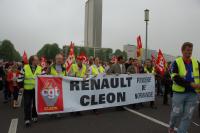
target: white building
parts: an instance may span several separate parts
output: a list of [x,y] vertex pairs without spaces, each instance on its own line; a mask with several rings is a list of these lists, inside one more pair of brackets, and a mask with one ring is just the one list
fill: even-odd
[[[128,44],[126,45],[124,45],[123,50],[127,53],[127,57],[130,58],[130,57],[134,58],[138,57],[136,55],[137,48],[136,45],[132,45]],[[148,54],[147,55],[148,59],[151,59],[151,54],[155,55],[156,58],[158,53],[156,50],[154,50],[148,49],[147,52]],[[167,61],[174,61],[176,57],[168,54],[163,53],[166,60]],[[142,56],[143,54],[142,59],[143,60],[145,60],[145,49],[142,49]]]
[[136,46],[134,45],[127,44],[129,45],[125,45],[124,44],[123,49],[127,54],[127,55],[128,60],[130,57],[135,58],[136,56]]
[[85,26],[84,41],[84,45],[87,47],[96,47],[101,48],[102,38],[102,0],[88,0],[85,5]]

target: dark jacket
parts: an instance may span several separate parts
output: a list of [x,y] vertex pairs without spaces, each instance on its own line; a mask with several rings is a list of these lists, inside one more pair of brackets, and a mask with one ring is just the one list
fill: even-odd
[[5,80],[5,72],[2,66],[0,68],[0,90],[4,89],[3,88],[3,84]]
[[109,68],[108,74],[126,74],[126,69],[124,64],[122,64],[122,69],[121,71],[120,64],[116,63],[118,64],[113,64],[110,69]]

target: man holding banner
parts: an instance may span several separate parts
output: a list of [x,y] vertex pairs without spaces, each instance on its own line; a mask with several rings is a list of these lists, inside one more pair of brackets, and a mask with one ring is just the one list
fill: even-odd
[[[59,53],[59,55],[58,53],[55,57],[55,64],[53,64],[53,65],[49,67],[49,69],[47,73],[50,75],[57,76],[66,76],[67,74],[66,68],[64,63],[64,59],[63,55]],[[62,116],[60,114],[56,114],[56,118],[57,116],[58,118]]]
[[[93,76],[96,77],[101,76],[99,75],[105,74],[105,70],[99,62],[99,58],[97,57],[93,58],[95,59],[90,59],[90,63],[89,72],[88,74]],[[95,109],[94,108],[93,112],[98,115],[100,113]]]
[[196,58],[191,58],[193,49],[193,44],[189,42],[185,42],[182,46],[182,53],[183,57],[180,57],[176,59],[172,66],[172,72],[171,76],[173,81],[172,91],[173,90],[172,108],[170,122],[169,124],[170,126],[168,133],[175,133],[174,128],[176,124],[178,119],[181,119],[178,129],[177,133],[187,133],[191,122],[193,113],[198,102],[198,94],[196,93],[200,93],[200,65]]
[[42,69],[39,65],[39,60],[37,56],[35,55],[33,56],[31,56],[29,60],[29,64],[25,65],[24,68],[24,100],[24,104],[25,122],[25,126],[27,127],[31,126],[31,117],[33,121],[33,122],[37,122],[37,115],[35,103],[35,77],[36,79],[37,75],[40,75],[42,71]]
[[66,68],[64,64],[64,58],[62,54],[57,54],[55,58],[55,64],[54,64],[49,68],[48,73],[49,74],[55,76],[66,76],[67,75]]
[[87,72],[87,68],[85,64],[82,63],[83,59],[83,58],[79,56],[80,57],[77,57],[76,61],[78,62],[76,64],[72,64],[71,68],[70,69],[69,76],[77,77],[82,78],[86,79],[85,78],[87,77],[86,72]]
[[123,56],[119,56],[117,59],[117,63],[112,65],[108,73],[111,74],[117,74],[115,75],[121,74],[125,74],[126,73],[126,69],[124,63]]
[[[144,72],[148,74],[152,74],[155,75],[155,71],[152,61],[150,59],[146,59],[145,62],[144,68]],[[153,101],[150,102],[150,107],[153,109],[157,109],[156,105],[155,107],[155,102]]]
[[[117,63],[112,65],[109,71],[109,74],[116,74],[117,75],[122,74],[126,74],[126,69],[124,63],[123,56],[119,56],[117,59]],[[122,107],[118,107],[117,106],[116,110],[120,111],[124,109]]]
[[[83,64],[83,58],[80,56],[78,56],[76,60],[78,62],[76,64],[72,64],[72,65],[69,72],[69,76],[80,78],[83,78],[84,81],[87,77],[86,73],[87,75],[87,68],[85,64]],[[75,115],[81,115],[80,111],[79,111],[75,113],[77,114]],[[74,114],[73,111],[72,114]]]

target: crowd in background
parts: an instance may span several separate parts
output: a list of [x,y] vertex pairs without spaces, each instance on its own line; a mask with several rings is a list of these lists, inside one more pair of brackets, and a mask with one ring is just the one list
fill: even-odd
[[[169,105],[168,97],[173,96],[172,89],[172,85],[173,83],[171,79],[170,72],[171,64],[172,63],[168,62],[164,75],[160,74],[155,68],[153,64],[151,58],[144,61],[139,60],[135,58],[131,58],[130,57],[128,61],[124,61],[123,56],[118,56],[116,63],[102,61],[97,57],[89,57],[89,61],[88,64],[83,64],[81,56],[76,58],[76,63],[73,64],[69,72],[66,71],[66,67],[64,62],[64,58],[62,54],[57,54],[54,60],[46,60],[46,66],[42,68],[41,74],[59,75],[66,76],[72,76],[85,78],[89,75],[93,75],[96,76],[101,73],[108,74],[117,74],[115,75],[124,74],[135,74],[150,73],[155,75],[155,79],[156,93],[157,96],[163,96],[163,105]],[[17,108],[18,103],[17,102],[18,95],[20,95],[23,87],[24,79],[24,62],[4,62],[0,61],[0,90],[3,90],[4,98],[3,103],[11,103],[13,108]],[[35,61],[36,66],[40,64],[37,56],[30,56],[29,63],[31,67],[31,70],[35,71],[36,68],[32,67],[31,63]],[[132,108],[138,109],[144,106],[142,103],[140,104],[134,104]],[[154,102],[154,101],[150,102],[150,107],[154,109],[158,109]],[[82,75],[78,72],[81,68],[81,73],[84,68],[86,72]],[[23,103],[26,105],[31,106],[30,103]],[[92,110],[96,113],[97,113],[97,110]]]
[[18,95],[21,94],[20,89],[23,88],[22,83],[21,75],[21,71],[23,67],[23,64],[20,62],[2,62],[1,60],[0,65],[0,90],[3,90],[4,98],[3,104],[4,103],[12,102],[11,103],[13,108],[15,108],[17,107],[17,103]]
[[[110,74],[125,74],[146,73],[150,73],[155,74],[156,81],[157,95],[158,96],[164,96],[163,103],[163,104],[168,105],[168,94],[170,93],[172,97],[171,88],[172,82],[170,79],[170,73],[169,71],[170,67],[170,63],[167,65],[169,66],[167,70],[166,71],[164,76],[162,76],[155,70],[151,60],[149,59],[143,62],[137,59],[131,58],[127,61],[124,61],[122,56],[119,56],[116,64],[119,64],[120,67],[122,67],[122,72],[117,66],[119,65],[112,65],[115,63],[101,61],[98,57],[95,58],[91,57],[89,58],[89,62],[86,66],[88,70],[88,75],[92,74],[92,70],[90,69],[93,64],[104,67],[103,68],[105,73]],[[23,88],[23,81],[22,83],[23,77],[23,69],[24,63],[22,62],[2,62],[1,60],[0,65],[0,89],[3,90],[4,98],[4,103],[7,103],[12,100],[12,104],[14,108],[16,108],[17,100],[20,88]],[[51,66],[56,63],[56,62],[52,60],[48,60],[46,61],[46,65],[42,70],[42,74],[48,74],[50,66]],[[60,63],[63,64],[63,59],[61,59]],[[79,59],[77,60],[81,60],[83,59]]]

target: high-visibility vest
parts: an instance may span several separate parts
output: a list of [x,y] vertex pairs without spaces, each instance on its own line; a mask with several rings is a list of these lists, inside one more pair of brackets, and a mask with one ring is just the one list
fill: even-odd
[[87,68],[86,70],[86,65],[82,64],[82,69],[81,67],[80,71],[77,64],[73,64],[72,67],[72,73],[77,77],[83,78],[86,74]]
[[93,65],[91,67],[92,71],[92,75],[95,76],[97,76],[99,73],[99,71],[97,67]]
[[30,67],[30,65],[25,65],[24,68],[24,89],[27,90],[33,90],[35,87],[35,80],[36,76],[41,74],[42,70],[43,69],[39,66],[37,66],[35,71],[33,75],[33,73]]
[[99,69],[99,73],[105,73],[105,69],[101,66],[99,66],[98,71]]
[[[181,76],[182,78],[186,78],[185,77],[187,73],[187,71],[183,60],[182,57],[180,57],[176,59],[176,61],[178,68],[179,73],[178,74],[176,73],[172,73],[171,75],[172,79],[177,75]],[[197,85],[198,84],[200,83],[199,70],[199,65],[197,60],[193,58],[192,59],[192,70],[193,68],[192,76],[194,77],[194,81]],[[172,90],[175,92],[185,92],[185,88],[176,84],[177,83],[173,82]],[[195,91],[199,93],[200,91],[200,89],[195,89]]]
[[[50,71],[50,75],[57,76],[59,76],[58,72],[56,70],[54,64],[52,67],[51,65]],[[62,76],[66,76],[67,75],[66,70],[63,70],[61,74],[59,75]],[[65,68],[65,65],[62,65],[63,68]]]
[[155,72],[154,67],[153,67],[151,72],[146,68],[148,67],[144,67],[144,71],[149,74],[151,73],[154,74]]

